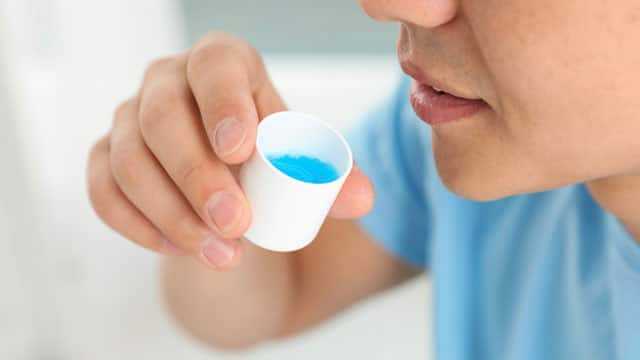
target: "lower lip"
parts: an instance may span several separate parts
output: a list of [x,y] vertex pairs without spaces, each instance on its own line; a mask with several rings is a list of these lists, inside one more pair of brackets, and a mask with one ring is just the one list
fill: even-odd
[[440,93],[436,91],[430,86],[414,82],[412,86],[410,97],[412,105],[417,115],[424,121],[430,125],[435,125],[442,124],[468,118],[477,113],[489,105],[481,100],[473,100],[461,98],[445,93]]

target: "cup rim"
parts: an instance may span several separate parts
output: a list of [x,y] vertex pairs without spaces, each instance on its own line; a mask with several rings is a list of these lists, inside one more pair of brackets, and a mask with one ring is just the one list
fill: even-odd
[[344,181],[351,172],[353,168],[353,157],[351,148],[342,133],[328,123],[322,120],[317,116],[306,113],[295,111],[279,111],[271,114],[263,118],[258,125],[258,129],[266,123],[272,121],[278,121],[273,118],[284,114],[297,115],[305,119],[305,121],[314,121],[330,131],[333,135],[337,137],[346,153],[348,158],[348,166],[344,172],[338,177],[332,181],[321,183],[313,183],[300,180],[286,174],[272,164],[259,146],[258,139],[256,136],[255,152],[260,156],[262,161],[266,163],[268,167],[276,172],[280,176],[296,183],[314,187],[321,186],[331,186],[338,182]]

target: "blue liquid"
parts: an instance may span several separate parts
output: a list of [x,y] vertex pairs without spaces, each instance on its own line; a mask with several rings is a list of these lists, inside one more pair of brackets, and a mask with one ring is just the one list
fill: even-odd
[[318,184],[331,182],[338,179],[339,175],[335,168],[330,164],[324,162],[316,158],[304,156],[282,155],[270,156],[267,157],[270,162],[283,173],[295,179],[305,182]]

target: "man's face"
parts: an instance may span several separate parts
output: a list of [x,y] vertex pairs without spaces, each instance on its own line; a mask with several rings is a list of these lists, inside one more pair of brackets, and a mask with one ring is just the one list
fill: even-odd
[[398,47],[399,60],[407,67],[413,67],[458,95],[483,101],[481,109],[461,119],[433,125],[434,154],[440,177],[449,188],[460,195],[479,200],[487,200],[520,193],[546,190],[555,187],[615,175],[640,173],[640,2],[629,0],[610,2],[594,0],[361,0],[364,10],[376,19],[399,21],[401,25]]

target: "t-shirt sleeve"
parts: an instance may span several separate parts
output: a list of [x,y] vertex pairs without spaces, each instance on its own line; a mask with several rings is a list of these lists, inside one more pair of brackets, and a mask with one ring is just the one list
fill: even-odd
[[635,360],[640,359],[640,246],[622,225],[615,219],[614,246],[611,253],[612,259],[611,277],[612,307],[615,326],[614,330],[616,339],[617,358],[621,360]]
[[419,121],[411,110],[409,103],[407,78],[403,80],[391,98],[370,112],[349,134],[349,139],[357,165],[369,176],[373,183],[376,195],[375,205],[370,214],[359,221],[361,227],[384,248],[407,263],[423,268],[428,267],[428,253],[431,225],[431,213],[427,195],[429,170],[431,159],[430,130],[427,125]]

